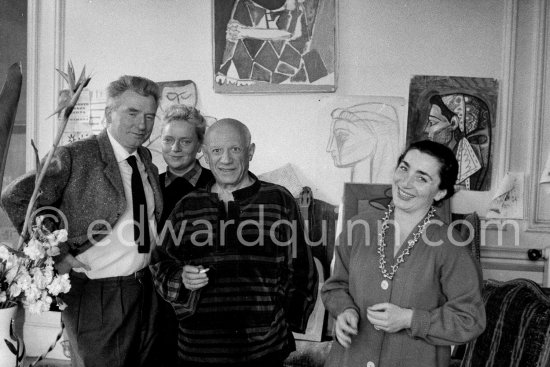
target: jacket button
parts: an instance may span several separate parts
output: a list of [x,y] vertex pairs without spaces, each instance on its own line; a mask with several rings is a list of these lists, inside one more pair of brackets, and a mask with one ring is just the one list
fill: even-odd
[[367,363],[367,367],[375,367],[375,366],[374,362],[370,361]]

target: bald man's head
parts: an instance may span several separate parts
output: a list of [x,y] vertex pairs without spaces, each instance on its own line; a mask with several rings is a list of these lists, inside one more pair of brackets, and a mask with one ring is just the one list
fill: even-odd
[[239,133],[244,139],[246,146],[250,146],[251,140],[251,135],[250,131],[246,125],[239,121],[235,119],[228,118],[224,118],[217,121],[209,127],[205,136],[205,144],[207,144],[208,135],[213,133],[216,129],[220,129],[220,128],[225,130],[230,129],[234,129],[239,132]]
[[242,184],[248,177],[248,173],[249,163],[252,159],[254,153],[255,147],[251,140],[251,135],[249,130],[244,124],[237,120],[233,119],[221,119],[208,128],[205,136],[203,148],[206,160],[209,165],[218,185],[223,188],[232,191],[241,188]]

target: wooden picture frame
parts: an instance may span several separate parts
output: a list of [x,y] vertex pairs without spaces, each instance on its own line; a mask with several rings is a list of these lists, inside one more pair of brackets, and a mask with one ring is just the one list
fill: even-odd
[[442,143],[454,151],[459,163],[459,172],[456,184],[461,186],[465,189],[475,191],[489,191],[492,186],[491,180],[495,157],[495,144],[498,131],[497,107],[499,86],[498,80],[491,78],[448,76],[414,75],[411,79],[409,91],[409,101],[406,146],[417,141],[427,139]]
[[303,2],[279,0],[212,0],[213,18],[213,84],[215,93],[276,93],[309,92],[335,92],[337,83],[336,40],[336,0],[308,0]]

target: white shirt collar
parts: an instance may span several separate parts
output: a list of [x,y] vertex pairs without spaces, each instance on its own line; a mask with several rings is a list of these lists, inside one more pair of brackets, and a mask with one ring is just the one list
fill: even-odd
[[107,132],[109,139],[114,151],[115,157],[118,163],[119,163],[126,160],[130,155],[134,155],[138,159],[139,159],[139,155],[137,154],[137,150],[130,154],[127,151],[112,135],[108,129],[107,128]]

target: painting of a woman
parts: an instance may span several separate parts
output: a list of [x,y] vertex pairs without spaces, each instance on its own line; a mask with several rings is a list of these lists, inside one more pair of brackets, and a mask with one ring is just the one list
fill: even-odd
[[335,108],[331,114],[332,119],[331,134],[327,147],[327,152],[331,153],[335,166],[343,168],[351,166],[351,173],[350,182],[371,183],[390,183],[393,172],[393,167],[398,156],[400,147],[398,143],[399,131],[399,124],[397,114],[394,107],[383,103],[364,103],[342,108]]

